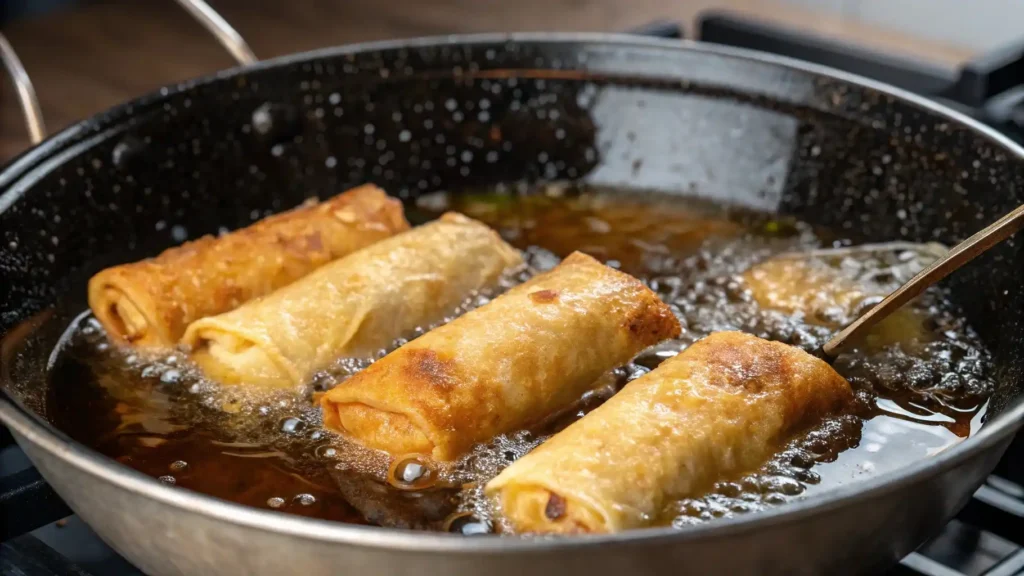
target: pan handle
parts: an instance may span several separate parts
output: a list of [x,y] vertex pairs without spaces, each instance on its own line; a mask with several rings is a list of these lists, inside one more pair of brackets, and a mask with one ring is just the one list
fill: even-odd
[[213,35],[218,41],[231,55],[240,66],[247,66],[255,63],[259,60],[246,42],[236,30],[204,0],[175,0],[180,5]]
[[[4,36],[0,33],[0,58],[16,89],[18,100],[24,115],[30,139],[34,146],[44,139],[46,131],[39,101],[32,83],[22,63],[13,48]],[[240,66],[251,65],[259,60],[238,32],[204,0],[174,0],[181,6],[208,31],[214,36],[217,40],[231,55]]]
[[31,142],[37,144],[43,140],[46,131],[38,99],[33,85],[18,56],[4,35],[0,32],[0,57],[16,89],[18,99],[24,115]]

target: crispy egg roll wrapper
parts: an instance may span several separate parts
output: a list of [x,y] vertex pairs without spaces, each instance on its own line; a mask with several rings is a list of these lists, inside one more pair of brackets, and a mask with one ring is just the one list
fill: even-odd
[[789,436],[852,400],[851,386],[826,363],[796,348],[737,332],[719,332],[705,338],[622,389],[608,401],[515,462],[487,484],[486,493],[497,498],[506,521],[519,533],[608,533],[648,525],[672,500],[699,495],[727,476],[754,469],[765,462]]
[[[808,323],[839,329],[855,319],[868,300],[886,297],[889,292],[880,286],[862,285],[822,262],[809,258],[780,257],[766,260],[743,273],[743,279],[760,307],[790,314],[800,313]],[[932,340],[933,336],[926,327],[927,316],[911,306],[904,306],[878,323],[863,340],[869,349],[877,349],[893,343],[923,343]]]
[[857,306],[866,298],[877,295],[865,290],[850,279],[845,278],[824,263],[809,259],[782,257],[767,260],[748,270],[742,275],[760,307],[782,311],[789,314],[803,312],[809,321],[822,323],[822,315],[828,308],[837,308],[845,317],[853,314]]
[[666,338],[678,336],[681,327],[669,308],[639,281],[584,254],[575,252],[552,270],[535,277],[485,305],[406,344],[328,392],[320,401],[324,411],[324,425],[366,446],[388,452],[395,457],[409,453],[420,453],[439,461],[453,461],[475,444],[537,423],[574,404],[606,372],[629,361],[638,352]]
[[182,342],[191,349],[191,357],[209,377],[222,383],[282,387],[297,385],[339,358],[371,355],[414,329],[442,319],[476,291],[495,286],[504,272],[522,264],[521,254],[501,240],[497,233],[479,222],[451,212],[440,219],[382,241],[329,264],[287,286],[225,314],[202,319],[189,326]]
[[409,228],[400,203],[375,186],[365,185],[348,191],[322,203],[304,205],[290,211],[266,218],[250,226],[219,237],[207,236],[167,250],[153,258],[105,269],[91,278],[88,288],[89,306],[113,339],[138,346],[156,348],[176,345],[190,322],[231,310],[246,302],[297,280],[320,266]]

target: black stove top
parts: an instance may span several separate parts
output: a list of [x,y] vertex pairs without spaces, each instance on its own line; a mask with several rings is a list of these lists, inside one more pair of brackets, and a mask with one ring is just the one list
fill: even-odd
[[[958,70],[943,69],[849,45],[840,44],[792,30],[786,30],[721,12],[701,17],[697,36],[706,41],[766,51],[830,66],[875,79],[939,100],[994,127],[1024,143],[1024,44],[982,57]],[[142,573],[112,550],[51,491],[4,429],[0,427],[0,575],[37,576],[65,575],[124,576]],[[1001,576],[1024,575],[1024,439],[1017,439],[991,477],[961,513],[943,529],[942,533],[890,571],[890,576]],[[682,29],[673,22],[658,22],[634,31],[638,34],[670,38],[682,38]]]

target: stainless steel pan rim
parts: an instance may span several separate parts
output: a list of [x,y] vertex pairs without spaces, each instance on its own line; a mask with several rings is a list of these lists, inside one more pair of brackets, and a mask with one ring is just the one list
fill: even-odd
[[[929,459],[917,461],[901,469],[838,487],[823,494],[757,513],[684,528],[654,528],[613,535],[586,535],[552,538],[469,538],[457,535],[414,532],[303,518],[239,505],[191,491],[170,487],[101,455],[72,440],[23,406],[0,388],[0,421],[20,436],[84,472],[129,491],[166,504],[242,526],[329,543],[347,544],[382,549],[471,555],[587,548],[613,544],[679,542],[765,530],[848,505],[850,500],[890,493],[962,464],[974,454],[1002,443],[1020,427],[1024,416],[1024,401],[1018,400],[984,425],[978,434]],[[448,45],[513,43],[595,44],[617,49],[633,47],[704,53],[774,65],[819,76],[828,77],[883,93],[914,105],[968,129],[1000,146],[1008,155],[1024,162],[1024,149],[995,130],[943,105],[888,85],[826,67],[769,54],[690,41],[646,39],[621,35],[582,33],[519,33],[462,35],[354,44],[275,58],[178,85],[111,109],[107,114],[111,119],[130,116],[129,108],[141,102],[156,102],[172,93],[255,70],[288,65],[315,58],[364,52]],[[49,159],[76,142],[76,137],[96,125],[88,120],[65,129],[22,155],[0,173],[0,207],[11,202],[24,186],[13,186],[18,181],[28,185],[49,168]]]

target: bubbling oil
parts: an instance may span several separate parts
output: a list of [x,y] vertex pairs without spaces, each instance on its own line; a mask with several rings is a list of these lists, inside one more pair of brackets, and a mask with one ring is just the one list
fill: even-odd
[[[321,427],[321,414],[312,399],[433,326],[424,326],[368,358],[340,360],[299,389],[279,391],[220,386],[205,380],[181,353],[150,357],[111,345],[98,322],[87,313],[74,322],[51,370],[48,409],[57,427],[102,453],[166,483],[256,507],[331,520],[421,530],[445,530],[470,535],[493,532],[502,525],[482,490],[487,481],[549,437],[601,404],[622,387],[706,335],[720,330],[740,330],[807,349],[815,348],[861,311],[826,305],[811,311],[782,311],[763,307],[744,274],[762,262],[789,258],[815,267],[831,283],[852,286],[862,294],[860,308],[904,282],[936,256],[936,248],[896,243],[854,248],[838,236],[802,223],[680,199],[629,196],[567,186],[521,187],[454,196],[435,194],[410,207],[410,220],[425,220],[454,209],[489,224],[525,253],[527,266],[506,276],[495,290],[472,295],[439,324],[482,305],[578,249],[643,279],[673,310],[683,326],[683,336],[648,349],[628,365],[616,369],[574,407],[534,429],[503,435],[477,447],[453,465],[437,469],[411,455],[390,464],[387,456],[349,444]],[[966,438],[980,426],[986,400],[994,388],[987,351],[942,290],[932,289],[906,307],[900,316],[837,359],[834,366],[855,388],[857,400],[849,412],[832,417],[784,442],[765,465],[720,480],[708,493],[667,503],[653,524],[683,526],[766,509],[929,456]]]

